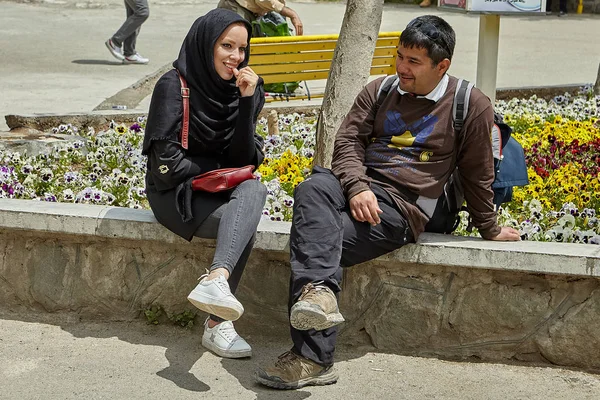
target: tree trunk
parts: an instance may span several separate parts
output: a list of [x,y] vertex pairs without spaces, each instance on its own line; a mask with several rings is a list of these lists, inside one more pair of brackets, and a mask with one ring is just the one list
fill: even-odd
[[596,80],[594,87],[595,96],[596,95],[600,95],[600,64],[599,64],[597,77]]
[[381,22],[384,0],[348,0],[339,38],[336,46],[329,76],[327,81],[324,98],[318,120],[316,147],[314,164],[329,168],[331,165],[335,136],[342,121],[350,109],[356,96],[366,84],[370,73],[370,68]]

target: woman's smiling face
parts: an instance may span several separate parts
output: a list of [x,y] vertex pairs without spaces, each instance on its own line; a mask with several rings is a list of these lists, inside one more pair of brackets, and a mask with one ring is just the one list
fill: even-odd
[[214,64],[217,74],[223,79],[228,81],[232,79],[234,75],[233,70],[239,66],[244,60],[246,56],[246,49],[248,46],[248,32],[244,23],[236,23],[227,27],[227,28],[217,40],[214,49]]

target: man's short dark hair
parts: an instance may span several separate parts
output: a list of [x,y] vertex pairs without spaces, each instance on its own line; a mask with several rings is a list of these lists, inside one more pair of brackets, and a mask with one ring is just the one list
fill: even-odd
[[444,20],[438,16],[430,15],[425,15],[413,19],[402,33],[400,39],[402,46],[409,48],[423,48],[427,50],[428,56],[432,59],[434,66],[446,58],[452,59],[454,49],[456,40],[453,28]]

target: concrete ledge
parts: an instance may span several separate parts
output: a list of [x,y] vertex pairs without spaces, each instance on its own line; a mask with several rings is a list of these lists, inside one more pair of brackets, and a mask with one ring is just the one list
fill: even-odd
[[[42,132],[47,131],[62,124],[68,124],[85,129],[92,127],[96,129],[105,129],[112,120],[118,123],[132,123],[136,122],[138,117],[144,116],[148,113],[118,111],[101,111],[90,113],[50,114],[20,115],[11,114],[5,116],[6,123],[11,132],[15,132],[20,135],[23,129],[31,129]],[[305,104],[299,102],[295,104],[286,102],[273,102],[265,105],[260,114],[261,117],[266,117],[267,113],[272,109],[277,110],[280,114],[297,112],[315,116],[320,108],[320,104],[313,105]]]
[[[353,345],[370,344],[384,351],[457,359],[514,360],[556,364],[600,371],[600,247],[589,245],[525,242],[501,243],[442,235],[424,234],[417,243],[356,267],[345,269],[340,308],[346,319],[339,332],[339,341]],[[198,278],[211,263],[214,250],[214,240],[196,239],[189,243],[172,234],[156,222],[150,211],[97,206],[0,199],[0,311],[21,312],[25,311],[74,313],[83,318],[125,320],[143,317],[142,310],[159,304],[169,316],[192,308],[185,299]],[[259,226],[256,244],[236,295],[244,305],[246,312],[236,325],[240,329],[288,337],[287,292],[289,277],[289,224],[264,221]]]
[[[427,265],[440,265],[548,274],[578,275],[592,277],[600,277],[600,247],[591,245],[535,242],[523,242],[513,243],[486,241],[481,239],[426,233],[421,235],[419,241],[380,258],[387,261],[397,261]],[[183,244],[187,242],[160,226],[150,210],[136,210],[118,207],[17,200],[0,198],[0,229],[15,229],[73,235],[88,235],[104,238],[149,241]],[[288,253],[290,222],[260,221],[255,249]]]

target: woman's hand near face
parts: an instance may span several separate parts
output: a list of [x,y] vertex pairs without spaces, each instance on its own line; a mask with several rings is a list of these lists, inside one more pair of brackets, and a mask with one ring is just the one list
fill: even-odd
[[258,75],[249,67],[245,67],[239,70],[236,68],[233,69],[234,76],[236,77],[236,86],[238,86],[242,97],[246,97],[253,96],[258,82]]

